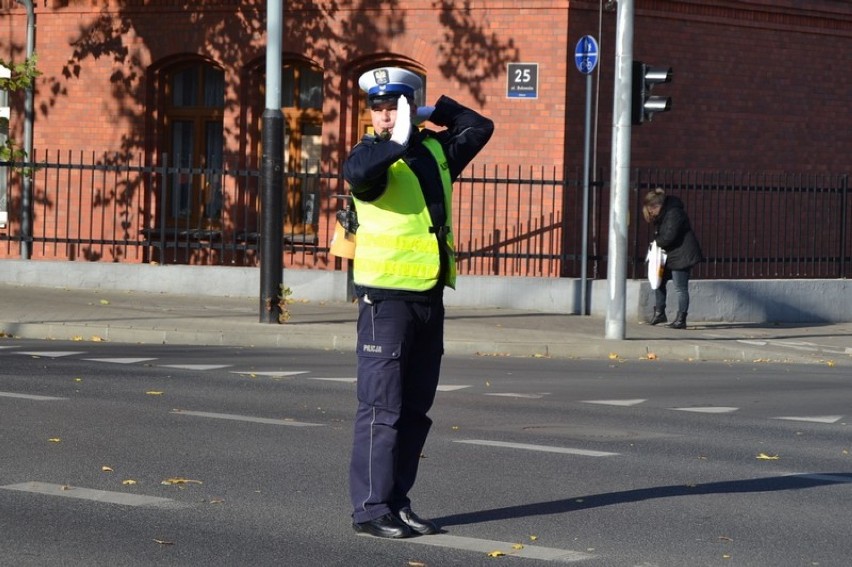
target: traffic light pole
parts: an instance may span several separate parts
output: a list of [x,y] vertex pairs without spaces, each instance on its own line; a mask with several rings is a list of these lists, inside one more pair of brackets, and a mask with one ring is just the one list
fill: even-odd
[[605,338],[621,340],[625,337],[627,253],[629,217],[629,198],[632,88],[634,0],[619,0],[617,6],[617,21],[616,40],[611,176],[610,217],[608,239],[607,284],[608,300],[605,321]]

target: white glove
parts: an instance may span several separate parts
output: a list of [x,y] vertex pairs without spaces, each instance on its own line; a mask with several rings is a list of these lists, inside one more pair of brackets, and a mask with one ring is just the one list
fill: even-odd
[[397,114],[390,141],[395,142],[401,145],[405,146],[409,140],[411,129],[411,112],[409,103],[405,96],[400,96],[397,105]]
[[431,115],[436,108],[433,106],[421,106],[417,108],[415,114],[415,124],[419,125],[420,124],[430,119]]

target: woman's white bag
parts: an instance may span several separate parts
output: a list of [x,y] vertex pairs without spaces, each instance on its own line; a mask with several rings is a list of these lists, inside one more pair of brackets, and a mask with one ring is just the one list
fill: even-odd
[[648,264],[648,280],[652,289],[657,290],[661,284],[667,255],[664,250],[657,245],[656,241],[652,241],[647,254],[646,261]]

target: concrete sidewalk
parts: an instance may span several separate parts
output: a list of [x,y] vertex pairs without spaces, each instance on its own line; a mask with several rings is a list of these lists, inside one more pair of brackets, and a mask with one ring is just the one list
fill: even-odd
[[[297,302],[290,305],[291,320],[284,324],[261,323],[258,298],[195,296],[102,290],[46,288],[0,284],[0,330],[6,337],[134,343],[249,346],[352,351],[355,347],[356,305],[348,303],[320,302]],[[595,358],[785,362],[852,365],[852,324],[784,325],[736,323],[692,323],[684,331],[627,320],[625,340],[606,339],[603,318],[502,309],[466,309],[451,307],[447,309],[445,349],[449,355],[538,356],[561,358]]]

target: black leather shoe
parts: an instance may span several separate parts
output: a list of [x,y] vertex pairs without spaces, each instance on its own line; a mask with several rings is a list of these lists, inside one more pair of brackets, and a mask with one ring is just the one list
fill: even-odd
[[421,535],[430,535],[439,533],[441,531],[435,523],[421,518],[414,513],[410,508],[404,508],[398,511],[398,518],[414,532]]
[[410,537],[412,533],[411,529],[397,517],[389,513],[376,519],[361,523],[357,523],[353,522],[353,529],[357,532],[383,538],[403,538]]

